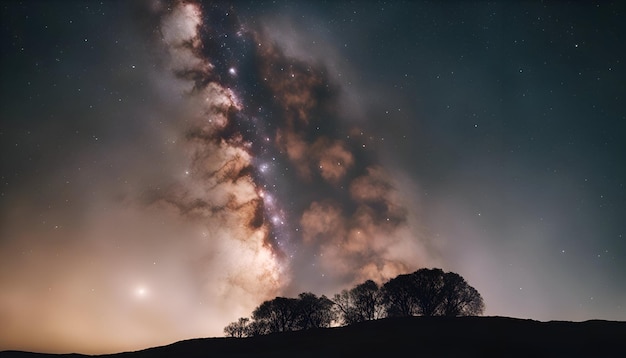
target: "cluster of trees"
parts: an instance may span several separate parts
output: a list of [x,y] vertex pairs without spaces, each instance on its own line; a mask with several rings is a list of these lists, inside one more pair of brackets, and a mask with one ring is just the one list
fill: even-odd
[[254,336],[277,332],[282,332],[325,327],[330,327],[335,319],[335,313],[333,309],[334,304],[331,300],[324,296],[318,297],[314,294],[308,292],[302,293],[296,298],[277,297],[271,300],[264,302],[253,311],[252,315],[252,319],[246,318],[239,318],[239,320],[230,324],[223,329],[226,336],[239,337]]
[[264,302],[253,311],[251,318],[243,318],[231,323],[224,328],[225,335],[231,337],[248,337],[278,332],[293,331],[314,328],[330,327],[334,325],[348,325],[360,322],[388,317],[427,316],[462,316],[481,315],[484,310],[484,302],[478,291],[469,285],[464,278],[454,272],[445,272],[439,268],[430,269],[424,268],[409,274],[400,275],[390,280],[381,286],[371,280],[366,281],[349,290],[344,290],[330,299],[323,295],[319,297],[310,292],[302,293],[296,298],[277,297]]

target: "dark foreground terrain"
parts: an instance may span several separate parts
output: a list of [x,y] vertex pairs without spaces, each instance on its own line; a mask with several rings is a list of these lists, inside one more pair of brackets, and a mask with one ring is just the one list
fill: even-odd
[[413,317],[372,321],[347,327],[293,332],[248,338],[210,338],[189,340],[134,352],[94,356],[75,354],[59,355],[10,351],[0,352],[0,358],[90,357],[131,358],[162,357],[333,357],[550,357],[626,357],[626,322],[604,321],[597,320],[582,322],[543,322],[497,317],[432,318],[422,317]]

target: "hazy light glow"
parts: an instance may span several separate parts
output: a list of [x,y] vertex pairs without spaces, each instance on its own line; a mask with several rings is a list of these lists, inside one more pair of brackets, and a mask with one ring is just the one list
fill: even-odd
[[141,285],[139,286],[137,286],[134,290],[134,294],[137,299],[146,299],[149,295],[149,291],[145,286]]

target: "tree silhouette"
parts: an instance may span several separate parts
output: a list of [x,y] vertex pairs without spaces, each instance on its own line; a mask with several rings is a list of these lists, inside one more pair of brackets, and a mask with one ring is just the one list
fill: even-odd
[[481,315],[484,310],[484,302],[481,296],[476,289],[471,286],[459,275],[453,272],[449,272],[444,274],[443,300],[439,314],[447,316],[458,316]]
[[239,318],[238,322],[233,322],[226,326],[224,329],[225,336],[230,337],[235,337],[239,338],[249,336],[248,327],[250,322],[250,318]]
[[400,275],[386,283],[383,287],[383,294],[388,316],[413,316],[417,315],[430,316],[440,315],[455,316],[480,315],[484,309],[484,304],[481,295],[459,275],[451,272],[445,273],[440,268],[428,269],[424,268],[410,274]]
[[265,321],[255,321],[253,320],[248,326],[247,328],[246,335],[248,337],[263,335],[271,333],[270,330],[268,323]]
[[333,302],[323,295],[318,298],[315,294],[308,292],[299,294],[296,315],[296,322],[298,329],[303,329],[329,327],[335,318],[334,313],[332,310]]
[[411,275],[414,288],[414,293],[417,303],[418,303],[419,313],[424,316],[430,316],[437,315],[444,298],[443,299],[444,287],[444,274],[443,270],[435,268],[437,269],[420,269]]
[[358,285],[350,290],[343,290],[341,293],[334,296],[334,302],[344,324],[351,324],[368,320],[372,320],[380,318],[384,315],[384,307],[382,304],[382,295],[379,287],[373,280],[368,280],[363,283]]
[[292,331],[297,329],[296,318],[298,307],[298,300],[293,298],[277,297],[275,299],[263,302],[260,306],[255,309],[252,314],[252,318],[257,322],[257,325],[261,325],[266,327],[268,333]]
[[[332,309],[333,302],[324,296],[318,297],[314,294],[309,292],[299,294],[298,298],[292,298],[278,297],[272,300],[266,301],[254,310],[252,314],[253,321],[247,327],[247,335],[251,336],[272,333],[324,327],[329,327],[335,319],[334,313]],[[225,329],[238,333],[237,328],[237,323],[230,323]]]
[[279,332],[328,327],[338,320],[345,325],[386,317],[431,316],[457,316],[480,315],[484,312],[484,302],[478,291],[469,285],[464,278],[453,272],[445,272],[439,268],[429,269],[423,268],[412,273],[399,275],[387,282],[381,287],[372,280],[368,280],[349,290],[344,290],[334,296],[332,301],[323,295],[319,297],[310,292],[301,293],[297,298],[278,297],[264,302],[253,311],[252,318],[241,318],[223,328],[225,335],[231,337],[247,337]]
[[392,317],[406,317],[418,315],[420,310],[415,293],[416,289],[413,281],[412,274],[403,274],[395,277],[383,285],[383,301],[386,307],[387,316]]

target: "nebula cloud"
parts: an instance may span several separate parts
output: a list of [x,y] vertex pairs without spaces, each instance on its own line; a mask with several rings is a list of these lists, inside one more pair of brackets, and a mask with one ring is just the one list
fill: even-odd
[[[324,277],[323,291],[369,279],[380,282],[425,264],[426,250],[415,235],[409,236],[408,210],[390,173],[376,159],[365,143],[362,129],[347,126],[341,118],[341,83],[332,76],[323,62],[311,62],[287,55],[267,29],[258,25],[249,27],[240,22],[232,8],[214,5],[178,2],[162,21],[162,39],[171,55],[170,67],[179,79],[187,81],[187,101],[197,115],[187,119],[184,140],[189,162],[188,177],[170,188],[151,197],[150,204],[176,213],[180,217],[204,223],[210,232],[211,240],[235,241],[243,252],[230,252],[225,254],[244,264],[246,271],[239,271],[234,267],[222,267],[234,279],[227,284],[265,297],[306,288],[308,279],[313,276]],[[310,263],[306,266],[290,267],[293,259]]]
[[243,106],[234,91],[219,81],[218,69],[212,62],[211,57],[201,55],[204,44],[200,31],[207,31],[202,21],[203,14],[198,4],[176,3],[172,11],[163,17],[161,29],[162,39],[170,53],[170,70],[182,80],[189,82],[186,97],[194,115],[184,119],[185,126],[182,146],[187,154],[188,165],[184,179],[161,192],[154,192],[147,195],[146,202],[154,208],[168,212],[182,220],[189,220],[202,227],[207,238],[212,243],[211,250],[219,251],[220,256],[230,259],[209,259],[207,270],[219,277],[217,294],[226,299],[247,297],[252,300],[277,294],[282,286],[288,282],[282,252],[270,238],[272,227],[266,219],[263,195],[255,178],[251,145],[235,122],[240,119]]

